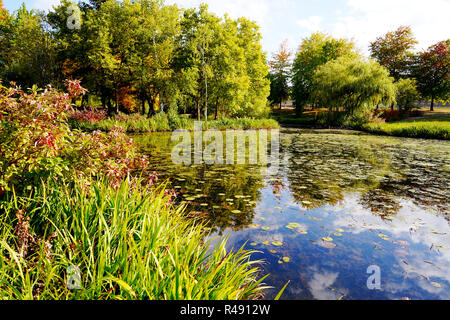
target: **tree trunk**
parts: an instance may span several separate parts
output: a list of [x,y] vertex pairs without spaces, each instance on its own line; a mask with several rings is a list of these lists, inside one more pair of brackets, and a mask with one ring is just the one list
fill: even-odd
[[88,104],[89,96],[87,92],[86,94],[82,96],[82,100],[81,105],[82,107],[86,107]]
[[197,119],[198,121],[202,120],[200,118],[200,104],[198,100],[197,101]]
[[149,118],[154,115],[154,100],[148,97],[147,96],[147,100],[149,107],[148,118]]
[[106,103],[108,111],[108,114],[111,115],[114,113],[114,109],[110,99],[108,99],[110,98],[106,99]]
[[106,98],[103,94],[101,97],[101,101],[103,109],[107,108],[106,107]]
[[431,99],[430,111],[433,112],[434,110],[434,96],[432,96]]
[[214,118],[216,121],[218,117],[219,105],[219,97],[216,98],[215,109],[215,114]]

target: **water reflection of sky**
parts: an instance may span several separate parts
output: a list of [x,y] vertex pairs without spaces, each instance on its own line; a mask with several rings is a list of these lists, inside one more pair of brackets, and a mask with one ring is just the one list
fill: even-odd
[[[281,167],[277,177],[263,177],[256,166],[198,166],[186,167],[174,166],[170,161],[169,137],[160,135],[150,143],[145,138],[141,139],[142,148],[150,154],[156,170],[172,180],[183,200],[190,199],[188,208],[207,218],[214,232],[211,238],[218,235],[229,235],[228,248],[236,248],[246,244],[247,248],[257,250],[253,259],[263,259],[262,274],[271,274],[265,282],[275,288],[267,291],[266,299],[273,298],[286,282],[291,281],[282,298],[292,299],[450,299],[450,229],[448,220],[449,174],[450,143],[442,141],[426,141],[422,140],[324,134],[294,134],[282,134]],[[371,264],[381,267],[381,290],[369,290],[366,285],[367,269]],[[286,227],[295,222],[295,229]]]
[[[449,227],[447,220],[441,216],[421,210],[409,200],[401,201],[402,207],[396,216],[389,220],[374,215],[359,205],[358,193],[347,194],[339,207],[325,206],[308,211],[290,200],[289,192],[283,192],[281,200],[273,195],[270,187],[262,190],[262,200],[255,209],[257,213],[254,220],[262,226],[269,226],[271,230],[256,229],[252,228],[230,233],[229,247],[238,247],[248,242],[247,247],[263,252],[254,255],[254,259],[263,259],[267,261],[263,267],[265,272],[271,274],[266,282],[276,289],[269,292],[266,298],[272,298],[285,282],[291,281],[284,295],[286,299],[374,299],[401,299],[405,297],[413,299],[450,299],[449,291],[450,277],[449,273],[450,253],[446,248],[450,248]],[[381,269],[382,290],[369,290],[365,284],[369,275],[365,272],[370,265],[378,265]],[[332,249],[320,247],[322,237],[331,237],[336,247]],[[290,230],[285,226],[296,221],[307,234],[300,234],[295,230]],[[271,245],[275,240],[284,243],[281,247]],[[334,236],[337,229],[343,229],[342,236]],[[291,261],[280,263],[283,257],[289,257]],[[388,236],[383,240],[378,234]],[[268,240],[269,245],[262,244]]]

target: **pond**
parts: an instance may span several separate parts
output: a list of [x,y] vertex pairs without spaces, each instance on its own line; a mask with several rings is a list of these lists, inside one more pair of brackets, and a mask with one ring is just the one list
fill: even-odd
[[[265,299],[273,299],[286,282],[290,281],[282,299],[450,299],[450,213],[449,209],[450,187],[450,142],[445,141],[384,137],[342,132],[283,129],[280,133],[280,163],[277,175],[264,175],[259,165],[211,165],[199,164],[190,166],[176,165],[171,161],[171,149],[178,143],[171,141],[169,132],[133,136],[144,153],[148,154],[155,171],[163,178],[171,179],[169,185],[177,191],[179,201],[188,204],[187,212],[204,218],[212,230],[211,237],[228,236],[228,249],[243,247],[259,251],[252,256],[256,260],[263,260],[262,273],[270,275],[263,281],[274,288],[266,291]],[[376,278],[381,281],[378,289]]]

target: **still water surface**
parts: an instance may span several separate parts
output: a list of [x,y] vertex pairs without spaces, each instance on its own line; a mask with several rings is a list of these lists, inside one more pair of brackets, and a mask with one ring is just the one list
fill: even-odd
[[[176,142],[171,142],[169,133],[156,133],[134,136],[142,151],[149,154],[152,165],[162,178],[169,178],[171,186],[177,191],[179,201],[188,203],[188,211],[204,217],[213,231],[212,236],[229,236],[228,249],[244,246],[259,251],[253,258],[265,260],[262,266],[264,274],[270,274],[265,283],[275,288],[266,292],[266,299],[272,299],[286,282],[291,281],[283,295],[283,299],[450,299],[450,212],[449,208],[450,190],[450,142],[446,141],[383,137],[324,131],[309,131],[286,129],[280,133],[280,167],[276,176],[264,176],[258,165],[173,165],[171,158],[171,151]],[[377,265],[381,271],[381,290],[369,290],[367,286],[367,267]]]

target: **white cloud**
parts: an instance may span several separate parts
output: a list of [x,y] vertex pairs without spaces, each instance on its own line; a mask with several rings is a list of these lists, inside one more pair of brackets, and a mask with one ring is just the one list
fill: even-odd
[[350,9],[345,13],[337,16],[337,21],[330,26],[330,32],[334,35],[349,38],[355,38],[359,46],[364,52],[368,51],[369,43],[389,31],[394,30],[401,25],[410,25],[416,37],[419,42],[418,49],[424,49],[433,44],[449,37],[450,23],[450,19],[448,19],[448,12],[450,12],[450,2],[446,0],[430,0],[426,1],[418,0],[380,0],[374,1],[348,0],[347,4]]
[[317,16],[311,16],[306,19],[297,20],[297,22],[296,23],[301,27],[306,29],[311,32],[313,32],[317,31],[321,29],[321,25],[323,21],[323,17]]

